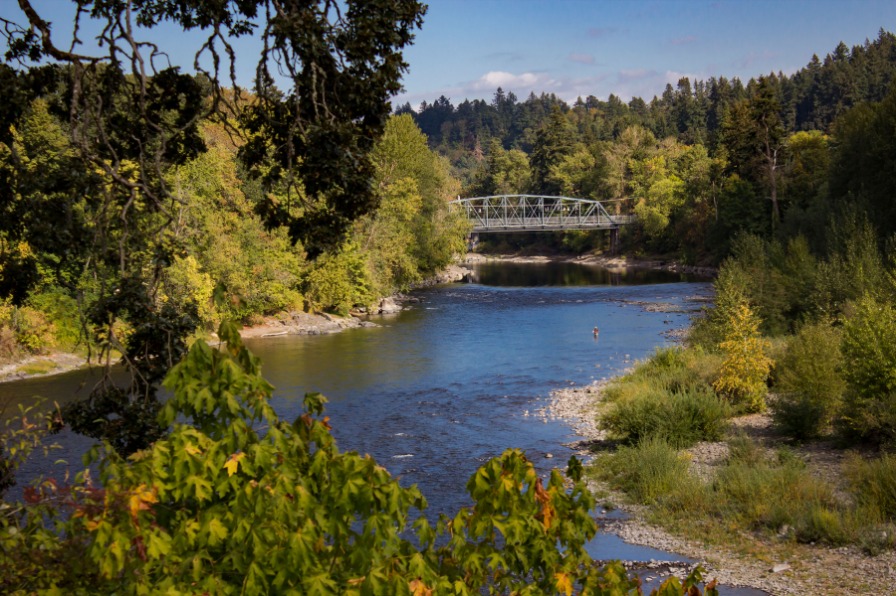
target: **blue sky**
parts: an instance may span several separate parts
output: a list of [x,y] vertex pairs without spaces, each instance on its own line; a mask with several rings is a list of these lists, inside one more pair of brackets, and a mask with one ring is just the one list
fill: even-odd
[[[896,0],[553,0],[433,0],[413,46],[405,52],[410,68],[404,79],[405,91],[395,99],[395,105],[408,101],[414,107],[444,95],[457,104],[467,98],[490,99],[499,86],[523,99],[531,92],[551,92],[568,101],[592,95],[604,100],[611,92],[626,100],[636,95],[648,100],[661,93],[667,83],[675,85],[681,76],[704,80],[712,76],[738,77],[744,80],[773,71],[789,74],[806,65],[814,52],[822,58],[842,40],[850,47],[876,38],[880,28],[896,32]],[[196,37],[165,27],[152,34],[174,62],[189,67],[197,44]],[[56,22],[53,33],[64,47],[73,12],[70,0],[32,0],[43,18]],[[239,84],[248,85],[259,53],[259,44],[244,40],[237,43]],[[20,20],[20,14],[14,0],[0,0],[0,16]]]
[[789,74],[806,65],[814,52],[822,58],[842,40],[850,47],[876,38],[880,28],[896,31],[896,2],[869,0],[720,0],[655,0],[651,1],[589,0],[544,1],[532,0],[443,0],[432,2],[414,47],[405,54],[412,68],[404,80],[406,91],[396,99],[416,106],[444,94],[456,104],[466,98],[491,98],[498,85],[524,99],[531,92],[552,92],[566,100],[593,95],[604,100],[611,92],[627,100],[636,95],[648,99],[661,93],[667,82],[675,85],[681,76],[704,80],[712,76],[738,77],[744,80],[773,71]]

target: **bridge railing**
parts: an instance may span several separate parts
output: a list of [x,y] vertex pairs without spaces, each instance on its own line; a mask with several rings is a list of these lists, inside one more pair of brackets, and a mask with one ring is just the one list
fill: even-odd
[[459,199],[450,203],[455,208],[462,208],[473,225],[473,232],[491,231],[495,232],[586,229],[612,229],[634,222],[634,215],[610,215],[600,201],[576,198],[533,195],[496,195],[494,196]]

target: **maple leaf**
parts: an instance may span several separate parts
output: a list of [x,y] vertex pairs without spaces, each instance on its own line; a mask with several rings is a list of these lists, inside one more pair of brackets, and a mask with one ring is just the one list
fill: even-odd
[[131,517],[136,526],[138,511],[150,509],[151,504],[158,502],[155,490],[142,483],[131,492],[128,500]]
[[409,588],[413,596],[432,596],[433,591],[426,586],[423,582],[418,579],[415,579],[409,583]]
[[567,574],[562,572],[554,573],[555,583],[557,591],[566,594],[566,596],[571,596],[573,591],[573,587],[572,582],[570,578]]
[[245,452],[241,452],[232,454],[225,463],[223,468],[227,469],[228,476],[232,476],[237,471],[240,460],[245,456]]

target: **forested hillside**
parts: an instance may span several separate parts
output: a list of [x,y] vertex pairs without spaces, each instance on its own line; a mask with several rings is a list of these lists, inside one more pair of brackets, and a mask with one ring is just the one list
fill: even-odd
[[[628,240],[628,251],[661,252],[688,262],[719,263],[730,251],[730,240],[742,231],[781,238],[804,234],[815,251],[825,250],[823,230],[841,210],[869,209],[882,239],[896,231],[885,177],[888,141],[883,128],[870,125],[871,114],[886,120],[886,103],[896,71],[896,36],[882,29],[876,39],[851,49],[842,43],[822,59],[814,55],[806,67],[791,75],[774,73],[744,82],[722,77],[697,82],[684,78],[650,101],[636,97],[626,103],[612,94],[606,101],[590,96],[569,105],[552,95],[531,95],[523,101],[499,88],[490,102],[467,99],[456,106],[443,96],[414,110],[407,104],[398,111],[412,113],[433,148],[450,158],[468,196],[525,192],[620,200],[620,208],[639,214],[641,225]],[[568,234],[565,243],[574,249],[600,242],[599,235],[583,240],[580,234]],[[871,134],[875,142],[859,143],[860,135]]]

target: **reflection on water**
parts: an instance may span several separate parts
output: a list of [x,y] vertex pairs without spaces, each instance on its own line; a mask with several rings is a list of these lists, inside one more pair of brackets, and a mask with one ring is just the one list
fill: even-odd
[[518,263],[496,262],[488,262],[475,265],[469,281],[490,286],[519,287],[548,286],[611,286],[657,284],[690,281],[697,281],[683,274],[645,269],[611,270],[591,265],[570,262]]

